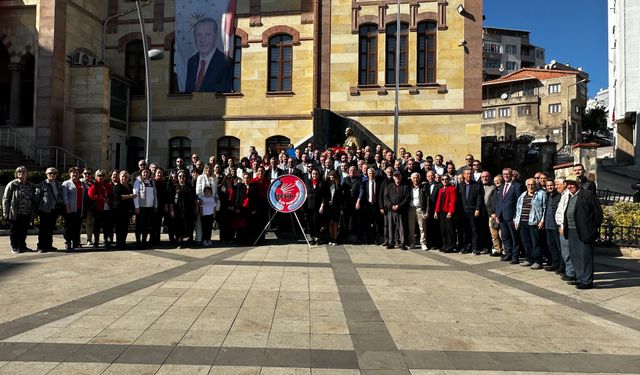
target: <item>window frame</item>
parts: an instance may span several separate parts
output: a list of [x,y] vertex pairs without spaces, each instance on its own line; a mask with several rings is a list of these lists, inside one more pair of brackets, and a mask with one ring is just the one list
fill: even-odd
[[145,82],[144,50],[142,40],[140,39],[129,41],[125,46],[125,77],[131,80],[130,89],[130,96],[135,97],[144,96],[146,91]]
[[494,108],[483,109],[483,119],[491,119],[496,118],[496,109]]
[[[170,163],[178,158],[189,160],[191,156],[192,152],[191,139],[187,137],[181,136],[176,136],[178,137],[173,137],[168,140],[168,145],[169,159]],[[179,145],[175,147],[172,143],[175,141],[179,141]]]
[[521,105],[517,107],[518,109],[518,115],[519,117],[523,117],[530,116],[531,114],[531,105]]
[[[360,25],[358,29],[358,85],[361,86],[377,85],[378,81],[378,28],[377,24],[367,23],[366,24]],[[365,43],[366,50],[363,52],[363,43]],[[367,30],[367,34],[363,34],[363,30]],[[365,78],[363,81],[363,73]]]
[[[437,84],[437,35],[438,25],[436,21],[432,20],[426,20],[418,23],[417,28],[417,49],[416,84]],[[433,64],[429,65],[429,57],[432,56]],[[430,36],[432,39],[431,48],[429,47]]]
[[[396,26],[396,22],[391,22],[386,25],[385,52],[385,85],[390,86],[395,84],[395,50],[397,30],[395,30]],[[409,81],[409,24],[406,22],[401,22],[400,37],[400,85],[407,85]],[[402,64],[404,56],[404,67]],[[404,80],[402,75],[404,72]]]
[[498,111],[498,117],[501,118],[511,117],[511,107],[499,107],[497,113]]
[[561,113],[562,111],[562,103],[553,103],[548,105],[548,113],[550,114],[554,114]]
[[548,94],[552,94],[561,93],[562,91],[562,87],[561,83],[554,83],[548,85]]
[[241,85],[242,70],[241,66],[242,60],[242,38],[236,34],[234,37],[234,46],[233,63],[234,67],[233,74],[234,74],[233,79],[233,88],[232,92],[237,93],[241,93],[242,86]]
[[[293,88],[293,45],[294,47],[293,36],[285,33],[280,33],[270,37],[268,43],[267,89],[267,92],[271,93],[292,92]],[[277,64],[278,75],[274,76],[271,75],[273,64]],[[285,50],[289,50],[290,59],[288,61],[283,58]],[[274,61],[273,57],[275,48],[278,50],[279,59]],[[285,77],[284,73],[287,64],[290,66],[289,75]],[[277,86],[273,88],[272,83],[273,78],[277,80]],[[290,85],[286,88],[283,82],[288,79]]]
[[[217,155],[219,161],[221,158],[221,156],[225,151],[227,156],[232,158],[237,161],[241,160],[240,159],[240,149],[241,141],[239,138],[232,136],[224,136],[217,139],[216,144]],[[237,147],[232,144],[232,142],[237,142]],[[223,142],[228,142],[225,146]]]

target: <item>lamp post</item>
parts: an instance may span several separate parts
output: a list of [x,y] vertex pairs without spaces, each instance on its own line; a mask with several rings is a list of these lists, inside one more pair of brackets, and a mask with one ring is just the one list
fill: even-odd
[[[144,26],[144,22],[142,17],[140,0],[135,0],[136,7],[143,47],[145,71],[145,87],[146,109],[146,132],[145,155],[145,160],[149,163],[150,138],[151,130],[151,119],[152,121],[151,106],[152,102],[151,97],[150,70],[149,63],[150,59],[155,60],[159,60],[163,58],[163,52],[160,50],[149,50],[147,42],[147,37]],[[146,2],[145,6],[150,2]]]
[[399,115],[399,81],[400,73],[399,75],[400,63],[400,42],[401,32],[400,28],[401,26],[400,17],[401,13],[400,4],[400,0],[397,0],[397,12],[396,29],[395,62],[395,95],[394,118],[394,155],[397,156],[398,147]]

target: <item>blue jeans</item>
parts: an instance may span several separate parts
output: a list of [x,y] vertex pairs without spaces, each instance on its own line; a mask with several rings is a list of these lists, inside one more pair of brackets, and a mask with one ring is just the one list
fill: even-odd
[[568,229],[570,254],[575,270],[577,281],[579,284],[592,285],[594,277],[594,248],[593,243],[585,243],[580,240],[576,229]]
[[559,234],[559,229],[546,229],[547,246],[551,255],[551,260],[553,264],[557,264],[559,265],[563,264],[561,253],[561,248]]
[[512,220],[505,221],[500,218],[500,235],[503,243],[504,253],[505,257],[510,257],[515,260],[519,259],[519,244],[517,239],[518,233],[515,228],[514,224]]
[[537,225],[530,225],[526,223],[521,222],[519,228],[520,235],[525,251],[527,261],[534,263],[542,264],[542,254],[540,244],[540,240]]

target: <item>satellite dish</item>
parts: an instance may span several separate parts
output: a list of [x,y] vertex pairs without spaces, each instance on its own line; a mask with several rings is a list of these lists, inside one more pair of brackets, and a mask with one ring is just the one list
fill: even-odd
[[503,64],[500,64],[500,67],[498,68],[499,72],[504,72],[505,68]]
[[507,93],[502,93],[500,97],[501,97],[502,100],[507,100],[509,98],[509,94]]

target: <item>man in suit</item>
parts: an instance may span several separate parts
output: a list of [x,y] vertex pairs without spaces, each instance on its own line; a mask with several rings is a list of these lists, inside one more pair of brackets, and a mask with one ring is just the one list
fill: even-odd
[[402,183],[402,175],[400,171],[393,171],[393,182],[386,187],[384,200],[385,208],[389,213],[388,217],[389,241],[387,248],[391,250],[396,242],[401,250],[407,250],[406,242],[407,240],[407,214],[409,205],[410,193],[410,189],[408,185]]
[[297,168],[296,167],[295,160],[292,156],[287,159],[287,163],[284,169],[284,174],[289,174],[294,175],[302,179],[303,178],[303,174],[301,170]]
[[187,65],[187,76],[185,84],[185,92],[231,92],[233,89],[233,64],[216,46],[219,30],[217,22],[211,18],[203,18],[196,23],[193,28],[196,47],[199,51],[189,59]]
[[578,289],[590,289],[593,287],[594,271],[594,242],[598,237],[599,233],[598,229],[602,223],[603,219],[603,211],[596,195],[587,188],[583,187],[580,181],[572,180],[566,180],[567,188],[569,192],[569,199],[564,214],[564,219],[563,224],[560,228],[561,233],[569,242],[569,249],[571,260],[575,269],[576,277],[577,278],[575,287]]
[[360,230],[361,215],[359,209],[356,205],[357,202],[362,199],[360,185],[361,187],[361,177],[360,177],[356,166],[350,166],[347,171],[347,175],[343,180],[341,185],[344,198],[344,213],[343,218],[344,232],[346,235],[345,239],[351,234],[360,235]]
[[279,168],[276,157],[271,157],[269,161],[269,165],[266,171],[265,177],[270,182],[278,178],[284,172]]
[[443,187],[442,183],[436,181],[434,172],[430,170],[426,174],[426,184],[425,193],[427,194],[428,202],[427,206],[428,212],[428,217],[426,223],[426,236],[428,249],[434,249],[442,247],[442,240],[439,221],[434,218],[436,203],[439,190]]
[[464,235],[464,246],[461,252],[466,253],[473,252],[474,255],[480,255],[480,250],[478,246],[479,238],[478,226],[482,208],[483,201],[482,186],[472,179],[472,170],[468,168],[463,171],[463,183],[457,185],[458,194],[461,200],[463,211],[462,224]]
[[503,243],[504,255],[501,259],[503,261],[511,261],[512,264],[518,264],[520,249],[518,239],[518,234],[513,222],[516,212],[516,206],[518,197],[523,193],[523,186],[518,182],[513,180],[513,172],[511,168],[505,168],[502,172],[504,182],[499,189],[496,198],[496,220],[500,226],[501,239]]
[[356,204],[356,209],[360,211],[360,215],[362,219],[363,242],[368,243],[379,243],[377,238],[383,227],[382,219],[383,217],[380,211],[382,204],[379,199],[381,181],[383,178],[376,175],[374,168],[369,167],[366,172],[366,176],[362,180],[360,188],[361,191],[360,196]]

